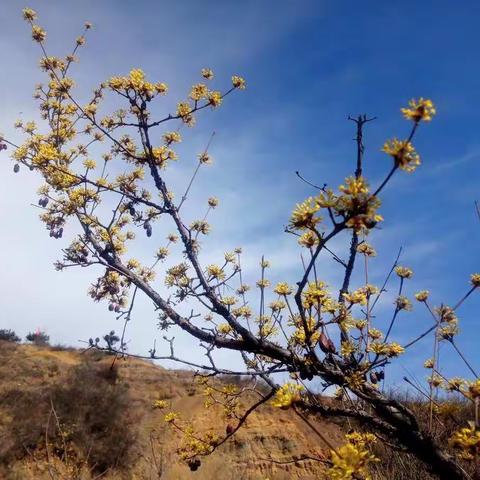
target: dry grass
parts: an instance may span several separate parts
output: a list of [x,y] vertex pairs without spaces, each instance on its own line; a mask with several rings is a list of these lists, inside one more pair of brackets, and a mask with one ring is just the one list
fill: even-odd
[[[324,467],[317,462],[297,460],[304,454],[314,453],[327,458],[328,450],[291,411],[283,411],[265,406],[251,416],[245,427],[211,457],[203,459],[201,468],[194,473],[178,461],[175,454],[180,438],[167,429],[163,421],[164,411],[152,409],[153,400],[163,399],[186,420],[191,420],[199,431],[213,430],[222,435],[228,422],[222,418],[220,408],[204,410],[202,389],[196,385],[191,372],[162,369],[147,361],[117,360],[112,370],[113,357],[96,351],[82,353],[77,350],[0,342],[0,466],[0,478],[7,480],[52,480],[49,464],[59,475],[54,480],[92,480],[98,472],[107,471],[101,478],[105,480],[121,479],[202,480],[222,479],[269,480],[326,479]],[[372,471],[373,480],[431,480],[424,466],[413,457],[379,445],[376,452],[381,460]],[[473,416],[470,407],[458,399],[444,404],[443,411],[435,421],[432,435],[443,445],[457,426],[451,415],[462,425]],[[317,422],[317,426],[335,446],[343,442],[343,432],[354,424],[331,419]],[[403,398],[415,412],[423,426],[428,426],[428,406],[417,398]],[[54,420],[47,425],[52,403],[59,418],[59,424]],[[219,382],[243,384],[238,378],[224,377]],[[467,466],[473,479],[480,480],[480,473]],[[45,437],[48,431],[50,462],[46,456]],[[83,468],[74,470],[80,460],[88,460]],[[66,445],[63,441],[62,432],[68,436]],[[65,465],[65,456],[69,462],[69,470]]]
[[[164,411],[152,409],[152,403],[157,399],[166,399],[171,409],[179,412],[183,418],[192,420],[199,431],[212,429],[221,434],[225,431],[226,423],[219,408],[205,411],[202,389],[196,386],[191,372],[162,369],[147,361],[117,360],[114,372],[109,371],[113,357],[97,352],[81,353],[75,350],[12,344],[5,346],[2,341],[0,348],[0,436],[11,440],[0,445],[0,462],[5,463],[0,478],[8,480],[52,480],[49,468],[58,473],[57,480],[90,480],[101,470],[109,470],[101,478],[105,480],[121,479],[202,480],[222,479],[269,480],[301,479],[309,480],[325,478],[323,464],[302,461],[281,465],[268,460],[289,461],[311,451],[320,452],[326,449],[312,434],[305,424],[290,412],[267,406],[251,417],[244,428],[211,457],[203,459],[201,468],[194,473],[176,459],[175,454],[180,438],[167,429],[163,421]],[[51,421],[49,427],[50,463],[46,455],[45,434],[51,398],[55,399],[54,404],[63,432],[68,434],[69,443],[65,450],[56,421]],[[342,436],[341,429],[335,424],[319,421],[318,425],[334,443],[340,443]],[[130,437],[122,431],[122,422],[131,418],[139,429]],[[87,468],[73,469],[74,459],[84,459],[88,456]],[[110,437],[99,425],[111,425]],[[131,449],[128,455],[121,453],[127,444]],[[71,468],[65,468],[66,449]],[[103,393],[99,392],[93,385],[102,385]],[[112,417],[104,416],[108,406]],[[89,441],[93,448],[87,456]],[[120,392],[113,396],[113,390]]]

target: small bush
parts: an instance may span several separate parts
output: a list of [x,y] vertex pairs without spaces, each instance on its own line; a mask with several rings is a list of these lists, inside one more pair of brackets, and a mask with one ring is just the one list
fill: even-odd
[[9,329],[0,329],[0,340],[18,343],[21,339],[16,334],[13,330]]
[[29,332],[26,336],[26,340],[36,345],[42,346],[50,344],[49,343],[50,337],[45,332],[41,331],[37,331],[35,332]]
[[50,349],[53,351],[75,351],[75,348],[59,343],[56,344],[51,346]]
[[118,370],[107,365],[87,362],[75,368],[66,383],[62,386],[58,385],[52,393],[57,414],[66,428],[71,433],[70,438],[86,459],[93,470],[98,473],[102,473],[109,469],[121,469],[130,465],[136,438],[136,423],[129,410],[130,399],[127,385],[118,382]]
[[45,433],[52,445],[51,453],[63,460],[67,450],[70,461],[75,451],[77,464],[87,463],[93,473],[101,474],[109,470],[120,470],[131,465],[135,447],[138,421],[132,416],[127,385],[118,381],[118,373],[116,369],[102,363],[87,362],[71,369],[68,376],[52,386],[26,391],[15,389],[0,395],[0,407],[12,420],[0,429],[0,464],[7,465],[37,450],[45,449]]

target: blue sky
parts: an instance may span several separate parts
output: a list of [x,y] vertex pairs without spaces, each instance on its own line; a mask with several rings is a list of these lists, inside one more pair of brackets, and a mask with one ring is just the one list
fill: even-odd
[[[431,290],[433,303],[453,303],[467,290],[469,274],[480,270],[478,246],[480,223],[475,217],[474,200],[479,199],[480,149],[477,114],[480,99],[478,55],[479,2],[427,1],[423,2],[283,1],[112,1],[35,1],[28,4],[39,12],[40,22],[47,29],[51,54],[66,54],[86,19],[95,24],[75,70],[80,96],[113,74],[124,74],[134,67],[142,67],[153,80],[170,84],[169,106],[182,99],[204,65],[214,69],[219,86],[227,86],[231,74],[241,73],[248,82],[247,90],[230,97],[218,112],[200,115],[198,128],[186,132],[181,161],[169,172],[171,183],[181,189],[192,169],[195,154],[204,148],[212,129],[217,133],[211,151],[216,163],[200,180],[192,194],[192,205],[215,193],[223,203],[212,219],[215,228],[209,244],[208,259],[240,244],[245,248],[249,279],[255,280],[257,260],[264,253],[272,262],[271,280],[296,280],[300,268],[294,239],[282,232],[293,204],[314,193],[294,176],[296,169],[314,183],[336,186],[354,169],[353,124],[345,118],[362,112],[379,118],[366,127],[365,173],[375,185],[390,168],[389,159],[379,151],[385,139],[406,134],[409,126],[398,110],[412,97],[424,96],[434,99],[439,113],[432,123],[421,127],[415,142],[423,164],[412,176],[400,171],[384,194],[382,211],[386,221],[370,240],[380,252],[372,275],[379,283],[402,245],[404,262],[416,271],[407,294],[423,288]],[[85,292],[94,275],[86,271],[56,273],[51,266],[63,245],[48,238],[32,206],[38,179],[26,172],[14,176],[7,156],[0,161],[0,209],[2,266],[0,284],[3,299],[0,327],[13,327],[21,334],[38,327],[48,330],[54,341],[78,345],[78,341],[120,327],[102,305],[91,304]],[[14,0],[4,0],[1,12],[0,53],[3,65],[0,80],[0,132],[19,140],[11,125],[20,116],[25,119],[35,118],[32,89],[42,78],[36,66],[39,52],[19,14],[25,3]],[[478,366],[477,314],[480,300],[477,292],[459,312],[462,334],[457,341]],[[142,304],[130,330],[131,351],[147,351],[154,336],[160,338],[151,306]],[[431,322],[418,304],[412,313],[404,314],[393,333],[396,340],[405,341]],[[430,354],[430,342],[424,342],[399,362],[422,378],[425,374],[419,367]],[[334,283],[339,274],[334,263],[326,259],[320,270]],[[379,310],[379,327],[388,324],[390,303]],[[179,352],[190,352],[191,342],[179,335]],[[399,378],[406,372],[398,365],[392,378]],[[447,363],[449,349],[446,345],[442,354]]]

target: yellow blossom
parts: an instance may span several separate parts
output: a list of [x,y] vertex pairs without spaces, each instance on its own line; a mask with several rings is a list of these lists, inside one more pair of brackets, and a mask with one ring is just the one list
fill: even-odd
[[157,93],[162,94],[166,94],[168,90],[168,85],[162,82],[159,82],[154,85],[154,87]]
[[401,266],[397,266],[395,269],[396,274],[401,278],[408,279],[409,279],[413,276],[413,272],[410,268]]
[[216,208],[218,206],[219,202],[217,198],[215,197],[210,197],[208,200],[208,204],[210,208]]
[[430,358],[425,361],[423,367],[424,365],[424,368],[430,369],[434,368],[434,359]]
[[162,260],[166,258],[168,256],[169,252],[167,248],[165,247],[160,247],[157,251],[156,256],[158,260]]
[[366,242],[362,242],[357,248],[357,252],[358,252],[370,257],[374,257],[377,254],[375,250],[371,245]]
[[367,479],[372,478],[369,476],[368,465],[379,460],[368,450],[368,446],[375,440],[373,434],[360,434],[355,432],[346,436],[348,442],[335,451],[331,451],[331,457],[332,465],[328,471],[328,478],[332,480],[350,480],[362,478]]
[[290,220],[290,225],[292,228],[301,230],[306,229],[312,229],[321,221],[321,217],[315,215],[320,208],[311,196],[303,202],[296,205],[296,207],[292,213]]
[[271,402],[272,405],[283,409],[287,409],[296,402],[300,401],[301,397],[301,393],[304,389],[304,387],[300,385],[292,383],[286,383],[277,390],[273,399]]
[[449,441],[450,446],[457,450],[460,457],[466,460],[473,460],[478,457],[480,450],[480,431],[473,424],[468,427],[462,428],[454,433],[451,437]]
[[469,395],[472,399],[475,399],[480,398],[480,379],[476,379],[475,381],[469,383],[468,387],[468,391]]
[[173,423],[177,418],[178,420],[178,414],[174,412],[170,412],[165,415],[164,420],[167,423]]
[[480,273],[476,273],[471,275],[471,284],[475,287],[480,287]]
[[234,88],[243,89],[247,88],[246,87],[246,83],[245,81],[242,77],[238,76],[232,76],[232,84]]
[[23,18],[28,21],[32,21],[36,19],[37,17],[37,13],[33,10],[30,8],[26,8],[22,10]]
[[32,28],[32,39],[40,43],[44,41],[46,37],[46,32],[44,29],[37,25],[33,25]]
[[408,311],[412,310],[412,305],[409,299],[404,296],[399,295],[401,296],[398,296],[395,302],[396,306],[398,310],[403,310]]
[[382,338],[383,334],[379,329],[374,328],[370,328],[368,332],[369,337],[375,340]]
[[416,300],[420,302],[424,302],[428,299],[429,293],[430,292],[426,290],[422,290],[415,294],[415,296]]
[[360,288],[350,293],[343,293],[343,297],[344,299],[352,304],[358,304],[363,306],[367,304],[367,296],[365,290],[361,288]]
[[432,101],[421,97],[419,100],[413,99],[409,101],[409,107],[400,109],[406,119],[413,120],[414,122],[418,122],[421,120],[426,121],[430,121],[435,114],[436,114],[436,110]]
[[357,196],[368,193],[369,192],[369,188],[367,183],[363,177],[356,178],[354,177],[349,177],[345,179],[345,185],[340,185],[339,190],[348,195]]
[[172,132],[166,132],[163,136],[164,141],[168,144],[173,143],[177,143],[181,142],[181,136],[178,132],[174,131]]
[[257,287],[262,288],[268,288],[270,285],[270,281],[267,279],[261,279],[256,282]]
[[273,291],[279,295],[281,295],[286,296],[291,294],[292,292],[292,290],[288,283],[284,282],[278,282]]
[[209,152],[203,152],[198,155],[200,163],[202,164],[209,165],[213,163],[212,157],[207,153]]
[[207,268],[207,273],[209,277],[215,279],[220,280],[224,280],[225,278],[225,273],[222,268],[216,265],[209,265]]
[[341,343],[341,355],[346,357],[352,355],[356,350],[357,349],[354,343],[350,341],[344,341],[342,342]]
[[206,85],[201,83],[193,85],[189,96],[192,100],[197,101],[201,100],[202,98],[206,98],[208,94],[208,89]]
[[140,69],[132,69],[129,74],[130,84],[131,87],[137,90],[141,89],[143,87],[145,79],[145,75],[143,71]]
[[409,173],[413,172],[420,164],[420,157],[411,143],[407,141],[401,141],[395,138],[386,142],[381,150],[393,157],[396,166]]
[[155,400],[152,405],[153,408],[156,409],[163,409],[167,407],[168,406],[168,402],[164,400]]
[[210,103],[214,108],[219,106],[222,102],[222,96],[221,92],[217,91],[211,91],[213,92],[209,92],[208,97]]
[[229,334],[233,330],[231,326],[229,324],[225,323],[222,323],[217,326],[217,328],[218,332],[224,335]]
[[209,80],[213,79],[214,75],[213,71],[209,68],[203,68],[201,71],[201,73],[202,77],[208,80]]
[[307,248],[311,248],[319,244],[319,239],[317,235],[314,232],[310,231],[305,231],[300,237],[298,241],[298,243],[302,246]]

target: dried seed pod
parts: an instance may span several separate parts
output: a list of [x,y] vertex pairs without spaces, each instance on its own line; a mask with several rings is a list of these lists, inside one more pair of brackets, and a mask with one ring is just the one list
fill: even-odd
[[329,339],[323,332],[320,334],[319,341],[319,345],[321,349],[324,353],[336,353],[335,345],[333,343],[331,339]]
[[192,459],[188,461],[188,465],[191,471],[197,471],[201,464],[201,462],[197,457],[196,459]]
[[227,424],[226,429],[226,433],[227,435],[231,435],[233,433],[234,429],[234,428],[231,424]]

